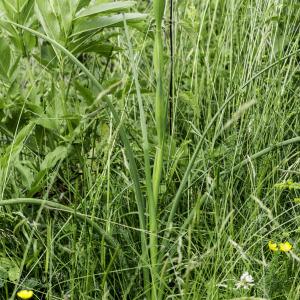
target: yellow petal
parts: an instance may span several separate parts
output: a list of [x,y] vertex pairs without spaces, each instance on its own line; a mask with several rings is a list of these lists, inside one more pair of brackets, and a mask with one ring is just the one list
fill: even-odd
[[285,252],[287,252],[291,250],[292,249],[292,245],[288,242],[283,242],[285,243],[280,243],[279,246],[280,251]]
[[278,251],[278,248],[277,243],[273,243],[272,241],[269,241],[268,244],[270,250],[273,251]]
[[24,299],[31,299],[33,296],[33,291],[27,290],[22,290],[18,292],[17,295],[19,298]]

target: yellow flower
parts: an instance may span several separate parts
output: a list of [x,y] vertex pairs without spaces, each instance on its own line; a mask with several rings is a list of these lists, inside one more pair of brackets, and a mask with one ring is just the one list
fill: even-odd
[[272,241],[269,241],[268,244],[270,250],[276,252],[274,251],[278,251],[278,247],[277,243],[273,243]]
[[291,250],[292,249],[292,245],[288,242],[283,242],[285,243],[280,243],[279,246],[280,251],[285,252],[287,252]]
[[19,298],[24,299],[31,299],[33,296],[33,291],[27,290],[22,290],[18,292],[17,295]]

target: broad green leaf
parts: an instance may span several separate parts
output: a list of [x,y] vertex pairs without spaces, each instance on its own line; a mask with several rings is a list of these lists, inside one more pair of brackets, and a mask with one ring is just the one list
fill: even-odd
[[[3,288],[6,281],[3,279],[1,273],[2,275],[1,268],[0,270],[0,288]],[[5,272],[4,274],[6,274]]]
[[57,120],[53,118],[49,118],[45,115],[44,115],[39,118],[35,120],[36,124],[41,126],[47,129],[52,130],[56,130],[58,126]]
[[18,160],[15,164],[15,169],[19,172],[21,181],[23,185],[27,188],[31,188],[30,187],[33,181],[33,177],[32,170],[29,168],[22,162]]
[[123,1],[121,2],[115,2],[100,4],[94,5],[83,10],[79,12],[76,16],[78,18],[89,16],[97,14],[104,13],[121,12],[135,5],[137,3],[134,1]]
[[40,57],[36,56],[35,57],[39,62],[40,63],[48,69],[53,69],[57,67],[57,63],[58,63],[57,57],[53,48],[49,43],[44,42],[41,46],[40,48],[41,54],[40,52]]
[[63,160],[67,155],[68,154],[68,150],[66,147],[62,146],[58,146],[56,149],[51,152],[47,154],[40,167],[40,170],[36,176],[31,186],[27,196],[31,197],[37,192],[41,189],[44,184],[43,180],[49,169],[53,168],[57,163],[59,160]]
[[[106,33],[102,32],[101,31],[101,36],[96,36],[94,31],[90,31],[90,32],[77,35],[73,37],[72,42],[69,42],[68,46],[70,50],[73,54],[77,54],[82,53],[81,51],[85,52],[85,48],[88,47],[93,44],[98,43],[110,43],[109,40],[113,38],[119,37],[119,33],[115,31],[109,31],[111,32],[106,31]],[[89,39],[89,37],[93,38],[94,39]],[[81,49],[80,51],[77,49]]]
[[10,20],[14,20],[14,18],[17,13],[17,11],[15,3],[14,2],[16,1],[7,0],[3,0],[1,1],[4,9],[7,16]]
[[22,11],[29,1],[30,2],[34,2],[31,0],[2,0],[2,2],[6,2],[9,6],[14,8],[15,12],[19,12]]
[[34,10],[34,1],[30,0],[26,0],[22,8],[20,13],[20,17],[22,24],[26,24],[29,19],[33,14]]
[[[11,43],[9,44],[13,44],[15,50],[23,54],[22,44],[18,31],[16,31],[14,27],[11,25],[0,19],[0,23],[1,27],[5,29],[6,33],[9,38]],[[1,56],[2,58],[2,53]]]
[[0,257],[0,279],[6,280],[8,278],[10,281],[15,282],[19,279],[20,273],[20,269],[17,264],[17,263],[10,259],[6,257]]
[[46,169],[44,170],[39,171],[37,175],[35,176],[34,181],[31,185],[27,195],[29,197],[31,197],[39,191],[40,191],[44,184],[43,180],[46,174],[47,174],[47,170]]
[[9,76],[8,74],[10,66],[11,58],[11,53],[10,48],[6,40],[6,39],[0,37],[0,54],[1,52],[0,59],[0,74],[5,80],[9,80]]
[[6,257],[0,257],[0,265],[2,269],[8,271],[9,269],[10,268],[14,266],[13,262],[10,259]]
[[36,0],[35,8],[35,12],[39,21],[41,24],[46,34],[53,39],[61,43],[63,43],[64,42],[62,38],[60,26],[59,21],[56,14],[55,13],[52,9],[51,5],[49,5],[48,1],[40,0]]
[[24,47],[25,49],[24,53],[28,54],[27,55],[35,48],[37,41],[36,37],[31,34],[27,32],[23,32],[25,33],[22,33],[22,41],[25,47]]
[[17,266],[13,266],[15,267],[10,268],[8,272],[8,277],[11,282],[15,282],[19,279],[20,275],[20,268]]
[[44,170],[49,169],[54,167],[59,160],[64,159],[67,155],[68,151],[66,147],[62,146],[58,146],[55,150],[47,154],[44,160],[41,165],[41,170]]
[[31,133],[35,125],[34,121],[29,123],[29,124],[23,127],[17,135],[12,145],[9,146],[5,151],[5,155],[1,158],[0,162],[0,166],[7,166],[7,165],[10,161],[14,162],[21,151],[23,149],[24,143],[28,137]]
[[112,26],[116,27],[119,26],[123,26],[124,18],[128,24],[139,22],[145,19],[147,15],[146,14],[136,13],[127,13],[125,14],[121,14],[109,16],[99,16],[87,18],[82,18],[76,21],[74,27],[73,35],[77,35],[86,32]]
[[10,75],[13,79],[14,81],[14,79],[17,75],[18,71],[18,68],[21,57],[19,54],[17,57],[15,52],[15,62],[14,60],[11,64],[9,73]]
[[15,147],[23,147],[23,144],[28,137],[31,133],[34,127],[35,127],[35,123],[34,122],[30,122],[30,123],[23,127],[17,135],[17,136],[13,145]]
[[94,96],[90,89],[84,86],[78,81],[77,80],[73,83],[75,83],[75,87],[76,89],[79,93],[84,99],[86,101],[87,105],[91,105],[93,102],[95,98],[95,94]]
[[109,57],[114,51],[119,51],[123,49],[119,47],[109,43],[100,43],[97,41],[93,41],[87,44],[83,44],[76,48],[75,51],[73,51],[74,54],[83,53],[89,53],[91,52],[99,54],[103,56]]
[[76,5],[74,5],[73,1],[69,0],[52,0],[55,11],[58,16],[59,21],[61,30],[64,31],[64,37],[68,37],[70,29],[72,25],[73,17],[75,15],[76,9]]
[[76,7],[76,11],[78,11],[82,9],[84,7],[88,6],[91,1],[92,0],[79,0],[77,5]]
[[0,266],[0,288],[2,288],[3,287],[5,282],[7,281],[8,276],[8,272],[4,267]]

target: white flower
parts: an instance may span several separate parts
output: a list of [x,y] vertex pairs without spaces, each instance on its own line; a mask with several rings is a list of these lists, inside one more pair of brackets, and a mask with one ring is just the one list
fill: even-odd
[[235,285],[237,289],[242,289],[240,288],[246,289],[250,289],[248,288],[254,285],[254,280],[252,276],[247,272],[245,272],[241,275],[240,279],[241,280],[237,282],[236,285]]

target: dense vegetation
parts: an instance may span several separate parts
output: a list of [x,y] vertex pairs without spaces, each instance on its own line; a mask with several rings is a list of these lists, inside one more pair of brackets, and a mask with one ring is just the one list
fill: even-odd
[[229,0],[135,1],[71,0],[1,0],[0,5],[0,198],[0,299],[16,299],[19,289],[33,290],[35,299],[71,299],[300,299],[300,245],[300,117],[300,1]]

